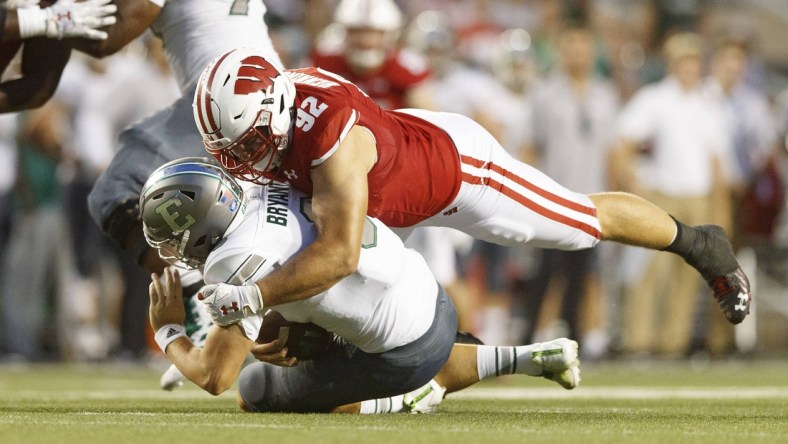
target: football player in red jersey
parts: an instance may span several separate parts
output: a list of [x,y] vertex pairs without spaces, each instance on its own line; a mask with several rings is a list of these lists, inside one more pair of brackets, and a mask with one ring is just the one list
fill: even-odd
[[265,307],[298,300],[321,293],[357,269],[364,217],[370,214],[391,227],[403,228],[401,236],[414,226],[449,226],[483,240],[508,245],[525,242],[535,246],[568,250],[594,247],[601,239],[677,253],[704,276],[729,322],[740,323],[748,313],[751,298],[749,284],[734,255],[725,232],[718,226],[688,227],[644,199],[619,191],[585,195],[571,192],[537,170],[512,158],[485,129],[469,118],[457,114],[412,110],[385,111],[353,84],[332,73],[313,68],[279,71],[255,50],[237,49],[220,56],[203,71],[194,98],[195,120],[207,149],[235,176],[263,184],[272,179],[287,181],[312,197],[311,217],[319,232],[317,239],[281,268],[255,284],[235,287],[219,284],[206,289],[206,296],[221,289],[226,301],[257,298]]
[[311,65],[340,75],[352,82],[384,109],[394,109],[408,106],[408,94],[411,89],[428,77],[429,73],[426,61],[418,54],[410,50],[397,48],[396,44],[403,22],[402,15],[395,3],[391,0],[342,0],[336,9],[333,26],[339,26],[344,32],[344,41],[338,48],[323,50],[318,46],[311,55]]

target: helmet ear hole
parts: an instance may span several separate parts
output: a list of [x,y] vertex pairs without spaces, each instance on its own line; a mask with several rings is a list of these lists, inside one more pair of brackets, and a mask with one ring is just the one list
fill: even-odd
[[157,200],[161,199],[164,195],[164,193],[159,193],[151,198],[151,200]]
[[194,191],[184,190],[181,193],[188,198],[193,201],[195,200],[196,194]]

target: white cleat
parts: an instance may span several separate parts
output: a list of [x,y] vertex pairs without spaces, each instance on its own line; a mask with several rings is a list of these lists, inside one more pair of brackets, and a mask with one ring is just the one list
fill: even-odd
[[434,413],[437,408],[443,400],[445,394],[446,388],[441,386],[433,379],[425,385],[408,393],[403,396],[404,412],[417,414],[422,413]]
[[160,379],[160,385],[163,390],[170,391],[183,386],[186,377],[179,371],[177,367],[173,364],[163,373]]
[[566,389],[573,389],[579,385],[580,381],[580,372],[578,354],[578,342],[565,338],[560,338],[555,340],[542,343],[531,352],[532,360],[535,364],[542,366],[543,371],[541,376],[558,383]]

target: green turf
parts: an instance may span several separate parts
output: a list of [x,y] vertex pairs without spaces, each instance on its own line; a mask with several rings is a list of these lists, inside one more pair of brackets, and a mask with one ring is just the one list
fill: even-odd
[[613,363],[584,365],[582,387],[568,393],[549,381],[520,377],[484,383],[446,399],[436,415],[324,415],[244,414],[236,410],[233,392],[214,398],[191,385],[171,394],[158,389],[159,370],[112,366],[68,366],[0,367],[0,443],[190,443],[390,443],[577,443],[732,443],[741,444],[788,443],[788,361],[769,362],[707,363],[703,365],[675,364]]

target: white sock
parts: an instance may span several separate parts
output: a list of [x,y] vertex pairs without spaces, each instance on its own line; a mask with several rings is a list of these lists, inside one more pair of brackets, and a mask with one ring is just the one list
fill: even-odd
[[396,396],[385,398],[361,401],[360,414],[371,414],[394,413],[401,412],[404,408],[403,395],[396,395]]
[[533,376],[540,376],[543,371],[541,365],[537,364],[532,361],[531,351],[539,344],[531,344],[533,345],[513,346],[493,346],[481,345],[477,346],[477,369],[480,381],[486,378],[510,374],[525,374]]

